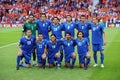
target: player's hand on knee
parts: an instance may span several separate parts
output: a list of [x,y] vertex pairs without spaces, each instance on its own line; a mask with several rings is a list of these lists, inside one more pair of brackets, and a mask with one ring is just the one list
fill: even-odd
[[45,53],[42,55],[42,59],[46,59],[46,54]]
[[86,55],[87,58],[90,58],[91,57],[89,51]]
[[36,42],[39,42],[38,36],[36,39]]
[[56,57],[59,58],[60,56],[60,52],[58,52],[57,54],[56,52]]
[[76,54],[74,52],[72,55],[72,58],[76,58]]
[[20,48],[18,51],[18,56],[22,56],[22,50]]

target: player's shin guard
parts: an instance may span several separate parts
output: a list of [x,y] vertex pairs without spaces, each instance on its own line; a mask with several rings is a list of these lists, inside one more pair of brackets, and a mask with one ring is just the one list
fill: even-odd
[[87,58],[86,61],[86,65],[87,67],[90,62],[90,58]]
[[72,58],[72,65],[70,66],[74,66],[76,59],[77,58]]
[[46,59],[42,59],[42,67],[45,68],[46,63]]
[[18,68],[20,63],[21,57],[19,56],[17,56],[16,60],[17,62],[17,66]]
[[101,64],[104,64],[104,53],[101,53],[101,58],[100,56],[101,60]]
[[33,61],[36,61],[36,54],[34,50],[33,55]]
[[94,52],[93,56],[94,58],[95,63],[97,64],[97,52]]
[[60,67],[60,61],[61,63],[60,59],[62,58],[57,58],[57,66]]
[[60,62],[62,62],[63,58],[63,52],[61,52],[60,55]]

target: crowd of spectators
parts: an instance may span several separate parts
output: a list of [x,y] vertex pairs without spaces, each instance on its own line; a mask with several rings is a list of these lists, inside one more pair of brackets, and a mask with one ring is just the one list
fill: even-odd
[[37,20],[40,17],[41,13],[46,13],[46,14],[48,17],[50,19],[55,16],[60,17],[62,22],[64,18],[67,14],[71,14],[71,15],[73,18],[73,20],[79,20],[80,15],[84,15],[89,19],[90,19],[94,16],[97,16],[98,19],[102,19],[106,22],[113,22],[120,21],[120,0],[99,0],[99,3],[96,5],[94,10],[92,10],[94,0],[1,0],[0,3],[0,23],[22,23],[27,19],[29,14],[33,14]]

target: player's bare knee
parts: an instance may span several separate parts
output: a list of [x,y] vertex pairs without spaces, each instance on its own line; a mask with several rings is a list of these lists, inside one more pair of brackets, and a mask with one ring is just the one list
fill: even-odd
[[72,55],[72,58],[76,58],[76,54],[74,52]]
[[53,66],[53,64],[49,64],[49,68],[52,68]]
[[80,63],[80,68],[84,68],[84,64],[82,63]]
[[89,58],[91,57],[90,54],[87,54],[86,57]]
[[30,64],[26,64],[26,68],[30,68]]
[[18,56],[22,56],[22,53],[18,53]]
[[70,67],[70,63],[66,62],[65,65],[66,68],[69,68]]
[[46,59],[46,55],[43,54],[42,57],[42,59]]
[[58,58],[60,57],[60,54],[58,52],[55,57]]

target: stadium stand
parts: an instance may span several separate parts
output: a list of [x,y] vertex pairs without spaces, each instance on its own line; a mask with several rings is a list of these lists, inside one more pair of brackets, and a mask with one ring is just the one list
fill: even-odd
[[67,14],[71,14],[71,15],[73,18],[73,20],[79,20],[79,16],[81,15],[85,15],[88,19],[91,19],[91,17],[96,16],[99,18],[97,19],[102,19],[106,22],[119,22],[120,20],[120,0],[99,0],[99,2],[96,6],[93,12],[92,9],[92,0],[1,0],[0,3],[0,22],[3,23],[13,23],[11,24],[18,23],[22,23],[27,19],[29,14],[34,14],[35,18],[38,19],[40,17],[41,13],[46,13],[49,19],[50,19],[55,16],[57,16],[63,20],[63,19]]

